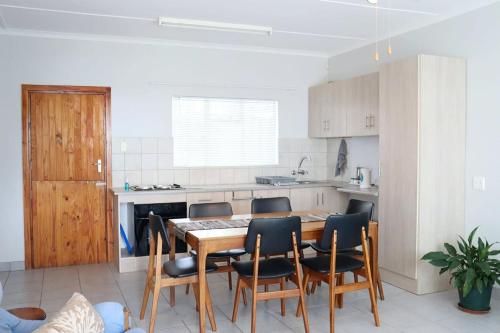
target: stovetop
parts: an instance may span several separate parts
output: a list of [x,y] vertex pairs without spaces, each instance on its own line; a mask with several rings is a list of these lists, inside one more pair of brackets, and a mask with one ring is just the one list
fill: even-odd
[[177,184],[172,184],[170,185],[151,185],[131,186],[130,189],[132,191],[160,191],[177,190],[181,190],[185,189],[181,186]]

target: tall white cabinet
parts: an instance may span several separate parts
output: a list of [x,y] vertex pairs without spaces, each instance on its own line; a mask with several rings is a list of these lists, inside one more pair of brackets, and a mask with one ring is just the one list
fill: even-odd
[[439,277],[437,269],[420,259],[426,252],[441,249],[443,241],[453,243],[459,234],[464,234],[465,146],[466,97],[466,62],[462,59],[423,55],[384,65],[380,68],[380,169],[379,208],[380,236],[379,241],[380,265],[383,280],[418,294],[433,292],[449,288],[447,275]]

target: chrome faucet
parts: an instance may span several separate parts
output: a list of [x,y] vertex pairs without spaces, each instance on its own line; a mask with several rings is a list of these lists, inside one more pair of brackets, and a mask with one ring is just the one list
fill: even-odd
[[312,161],[311,155],[307,155],[307,156],[302,157],[299,163],[297,170],[292,170],[291,174],[294,175],[305,175],[309,173],[307,172],[309,171],[302,169],[302,165],[305,160]]

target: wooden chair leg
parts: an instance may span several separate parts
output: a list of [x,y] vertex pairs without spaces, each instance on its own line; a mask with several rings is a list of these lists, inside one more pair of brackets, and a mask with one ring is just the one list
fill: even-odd
[[[280,300],[281,304],[281,315],[284,316],[286,315],[286,300],[285,298],[281,298]],[[285,279],[284,277],[280,279],[280,289],[281,291],[285,290]]]
[[157,314],[158,304],[160,293],[160,287],[159,282],[158,280],[155,284],[153,295],[153,301],[151,315],[149,329],[149,333],[154,333],[154,328]]
[[[329,308],[330,328],[330,333],[334,333],[334,329],[335,309],[335,283],[331,283],[329,287]],[[330,273],[333,274],[335,273]]]
[[[337,294],[336,296],[339,308],[343,308],[343,294]],[[337,286],[340,286],[344,284],[344,273],[342,273],[338,276],[337,281]]]
[[211,297],[207,281],[206,284],[206,288],[205,286],[206,294],[206,307],[208,316],[212,331],[216,331],[217,329],[214,312],[213,311],[213,306]]
[[188,295],[189,294],[190,284],[188,284],[186,285],[185,294]]
[[[264,291],[267,292],[269,291],[269,287],[266,283],[264,286]],[[266,255],[265,258],[266,260],[270,259],[270,255]]]
[[377,285],[380,296],[380,299],[383,300],[385,299],[383,286],[380,274],[380,271],[377,271]]
[[[307,285],[308,286],[309,281],[310,277],[310,275],[308,271],[306,270],[304,270],[304,275],[302,285],[303,283],[303,285],[305,289]],[[299,303],[297,307],[296,314],[297,318],[298,317],[300,316],[302,312],[301,305],[301,300],[299,297]]]
[[243,298],[243,303],[246,307],[248,304],[246,290],[245,288],[242,288],[241,291]]
[[144,291],[142,304],[140,314],[140,319],[143,320],[145,315],[145,313],[147,306],[151,289],[149,277],[148,280],[146,282],[145,289]]
[[[232,290],[232,272],[229,271],[227,274],[228,274],[228,282],[229,290]],[[229,256],[226,260],[227,265],[230,266],[231,266],[231,259]]]
[[255,285],[252,289],[252,301],[251,320],[251,333],[256,333],[256,325],[257,297],[257,288]]
[[[198,287],[194,282],[192,285],[193,293],[195,298],[196,304],[196,310],[198,313],[199,309],[199,302]],[[189,284],[188,285],[189,287]]]
[[354,281],[356,283],[360,282],[359,281],[358,274],[354,272],[353,271]]
[[[233,324],[235,321],[236,323],[238,311],[240,298],[240,291],[244,291],[242,287],[241,286],[241,281],[240,277],[238,277],[237,282],[235,296],[233,307],[232,320]],[[244,298],[246,298],[246,294],[243,295],[245,295]]]

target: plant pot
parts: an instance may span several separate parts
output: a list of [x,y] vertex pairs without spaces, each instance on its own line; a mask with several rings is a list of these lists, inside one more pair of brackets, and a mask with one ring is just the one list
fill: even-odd
[[492,290],[492,286],[483,289],[482,293],[478,292],[480,291],[474,287],[466,297],[463,297],[462,291],[459,289],[459,297],[460,301],[459,306],[465,310],[469,310],[472,312],[477,312],[479,313],[484,312],[488,312],[490,309],[490,305]]

